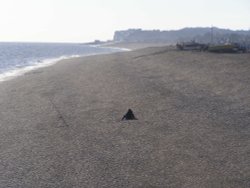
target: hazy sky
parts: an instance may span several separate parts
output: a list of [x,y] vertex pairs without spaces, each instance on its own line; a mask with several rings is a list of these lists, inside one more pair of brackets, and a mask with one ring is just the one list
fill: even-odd
[[52,42],[84,42],[99,39],[105,40],[112,39],[115,30],[121,30],[131,28],[156,29],[166,30],[173,29],[179,29],[185,27],[208,26],[214,26],[235,29],[250,29],[250,0],[156,0],[0,0],[0,41],[29,41]]

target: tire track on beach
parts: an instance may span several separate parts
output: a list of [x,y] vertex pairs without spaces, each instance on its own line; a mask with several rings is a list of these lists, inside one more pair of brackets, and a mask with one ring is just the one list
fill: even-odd
[[69,125],[63,115],[59,109],[52,100],[52,99],[48,97],[49,100],[54,109],[58,115],[58,117],[66,127],[69,127]]

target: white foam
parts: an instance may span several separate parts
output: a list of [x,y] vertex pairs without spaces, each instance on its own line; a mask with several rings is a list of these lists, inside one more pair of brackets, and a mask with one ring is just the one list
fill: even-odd
[[133,51],[131,49],[127,48],[116,47],[108,46],[106,45],[115,44],[117,43],[104,43],[106,44],[93,45],[93,47],[105,48],[108,49],[106,48],[111,49],[123,51]]
[[127,51],[132,51],[132,50],[127,48],[113,47],[105,47],[107,46],[103,47],[103,48],[107,48],[116,50]]
[[[16,67],[16,68],[6,72],[2,73],[0,73],[0,82],[6,81],[25,74],[26,73],[37,69],[50,66],[55,64],[60,61],[65,59],[69,59],[73,58],[90,56],[97,55],[115,53],[113,52],[104,52],[100,53],[92,53],[85,55],[76,55],[66,56],[62,56],[58,58],[53,58],[42,60],[43,61],[38,60],[35,62],[31,62],[31,64],[30,66],[22,67]],[[130,50],[125,48],[107,47],[98,47],[101,48],[112,49],[116,50],[125,51],[130,51]]]
[[32,61],[30,66],[29,66],[18,68],[18,67],[14,69],[8,71],[0,74],[0,82],[6,81],[14,78],[18,76],[24,75],[24,74],[33,70],[35,70],[39,68],[47,67],[53,65],[61,60],[66,59],[80,57],[79,55],[74,55],[70,56],[62,56],[58,58],[54,58],[42,60],[43,61],[37,60],[39,61],[32,63]]

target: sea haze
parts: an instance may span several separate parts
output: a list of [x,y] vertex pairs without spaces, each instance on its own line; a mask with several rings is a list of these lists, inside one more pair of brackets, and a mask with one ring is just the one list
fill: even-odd
[[0,81],[4,81],[6,80],[22,74],[28,71],[36,69],[42,67],[51,65],[60,60],[68,58],[75,57],[93,55],[101,54],[110,53],[121,51],[121,49],[99,47],[83,45],[83,44],[58,43],[57,43],[0,43]]

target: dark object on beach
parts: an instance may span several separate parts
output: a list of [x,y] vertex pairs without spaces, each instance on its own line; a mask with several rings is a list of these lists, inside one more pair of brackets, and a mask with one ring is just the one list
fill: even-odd
[[128,112],[123,116],[122,120],[137,120],[137,119],[134,114],[132,110],[130,109],[128,109]]
[[208,50],[209,52],[220,53],[246,53],[247,49],[245,46],[237,43],[230,43],[232,44],[227,44],[215,45],[209,46]]
[[208,47],[208,45],[199,43],[192,41],[191,42],[177,43],[176,45],[177,49],[182,50],[198,51],[206,51]]

